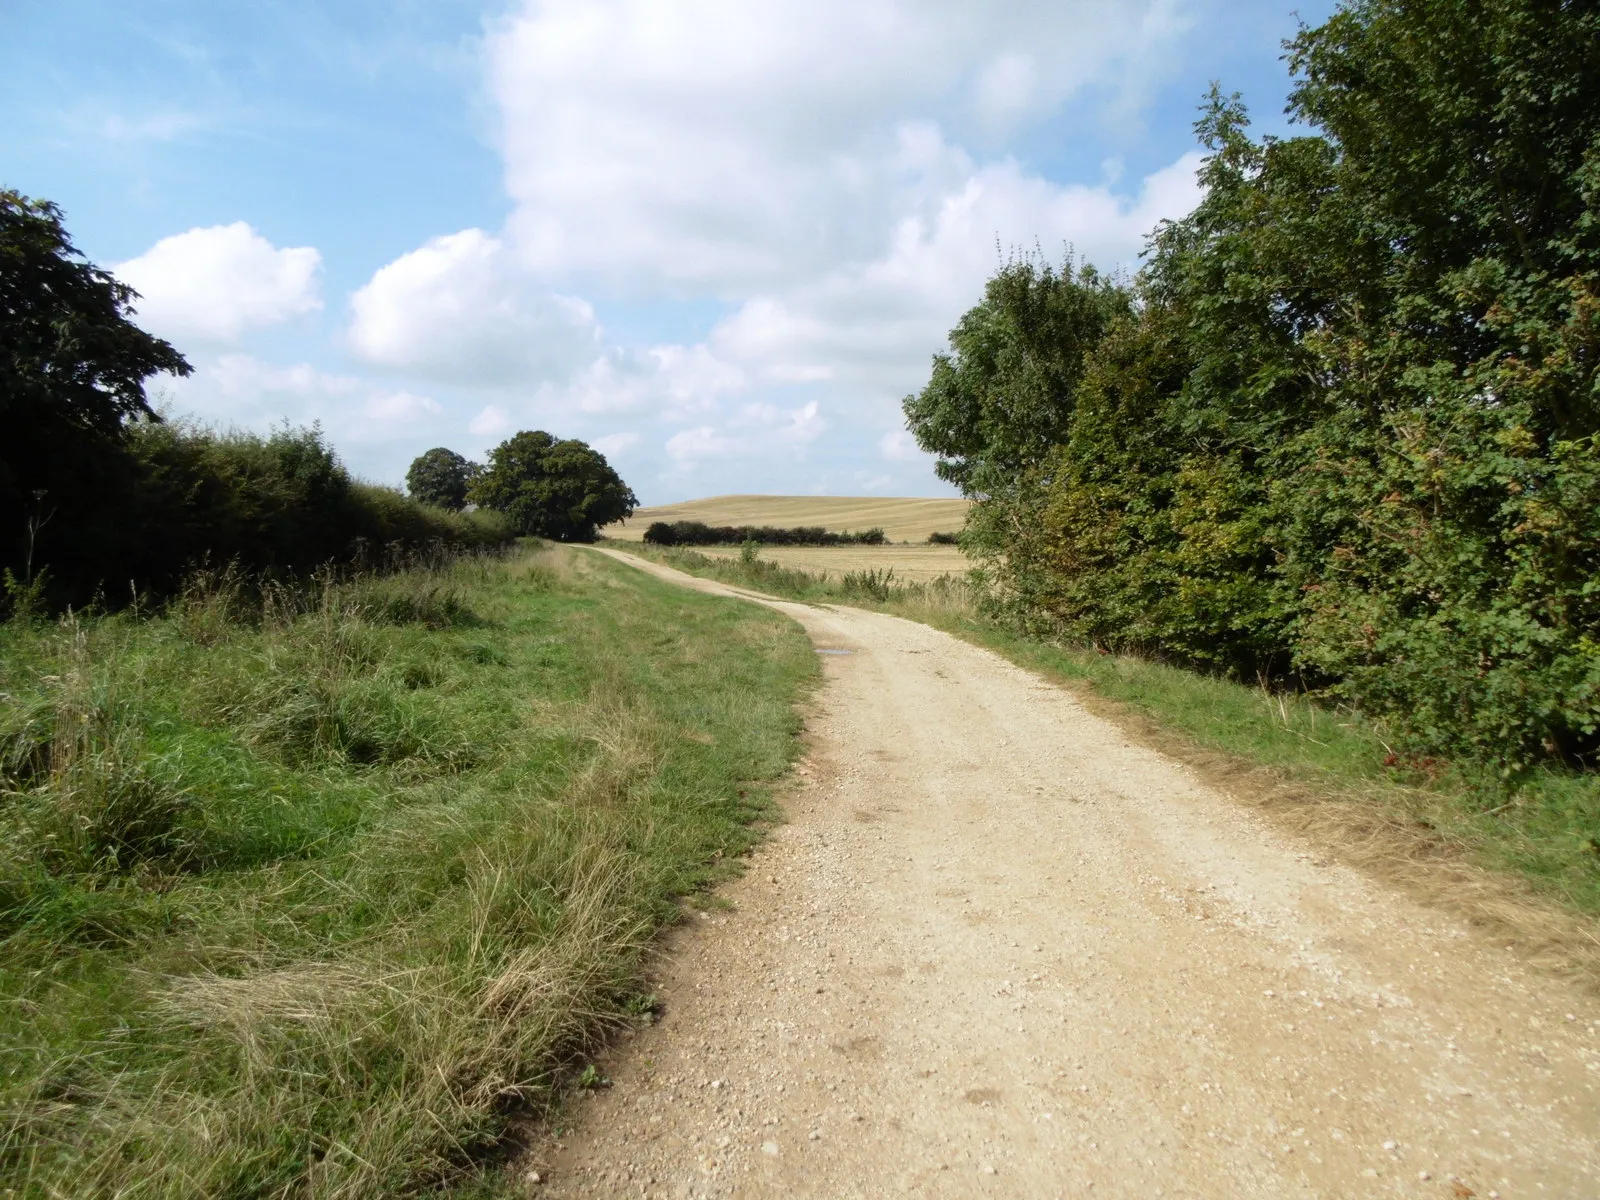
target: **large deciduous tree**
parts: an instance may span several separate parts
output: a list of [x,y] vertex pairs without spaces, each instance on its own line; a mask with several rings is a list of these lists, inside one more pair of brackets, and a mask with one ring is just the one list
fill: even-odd
[[950,336],[951,353],[936,355],[929,384],[903,402],[909,427],[922,448],[939,456],[935,473],[977,497],[1008,489],[1017,472],[1038,463],[1069,431],[1087,354],[1098,345],[1112,320],[1131,311],[1131,294],[1126,286],[1086,265],[1074,269],[1070,262],[1059,268],[1025,258],[1010,262],[987,283],[983,302],[965,314]]
[[408,470],[406,480],[408,493],[416,500],[452,511],[459,511],[465,506],[470,486],[481,468],[463,456],[446,448],[440,447],[429,450],[415,459]]
[[45,422],[99,436],[115,435],[129,416],[152,415],[143,389],[144,380],[157,373],[189,374],[189,364],[170,344],[139,329],[131,320],[136,291],[86,260],[69,239],[58,206],[0,188],[0,419],[11,434],[22,424]]
[[[144,390],[145,381],[160,372],[187,376],[191,367],[172,345],[139,329],[132,320],[137,292],[85,259],[69,239],[57,205],[0,188],[0,561],[19,565],[27,557],[30,532],[53,515],[58,551],[83,558],[95,553],[96,538],[113,534],[117,506],[106,502],[133,471],[122,445],[125,424],[133,418],[155,419]],[[70,544],[59,535],[72,529]]]
[[639,501],[602,454],[578,439],[561,440],[544,431],[522,431],[489,452],[489,462],[472,485],[467,498],[481,506],[504,513],[518,534],[542,536],[564,541],[593,541],[600,527],[630,516]]

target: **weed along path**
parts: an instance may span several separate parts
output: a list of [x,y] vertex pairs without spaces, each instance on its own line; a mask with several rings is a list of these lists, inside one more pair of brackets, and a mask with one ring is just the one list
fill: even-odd
[[[533,1155],[539,1196],[966,1197],[1600,1197],[1600,1005],[1590,993],[1532,969],[1480,934],[1298,844],[1030,673],[936,630],[875,612],[771,602],[803,625],[827,656],[810,723],[812,749],[786,802],[788,817],[715,907],[679,935],[659,966],[663,1020],[624,1043],[604,1066],[615,1084],[573,1103],[566,1132]],[[733,590],[629,558],[640,568],[710,593]]]

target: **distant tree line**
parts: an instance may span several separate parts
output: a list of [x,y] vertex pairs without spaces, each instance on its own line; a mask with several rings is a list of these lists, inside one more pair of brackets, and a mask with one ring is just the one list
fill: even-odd
[[939,455],[938,473],[977,501],[962,541],[985,562],[1005,613],[1038,632],[1169,657],[1247,678],[1297,678],[1387,719],[1402,747],[1491,760],[1509,770],[1551,755],[1588,762],[1600,747],[1600,8],[1535,0],[1355,0],[1289,43],[1293,118],[1309,129],[1303,136],[1252,138],[1240,99],[1213,91],[1196,129],[1206,149],[1199,206],[1156,230],[1136,279],[1110,278],[1085,265],[1014,259],[993,277],[904,411],[920,446]]
[[431,451],[414,463],[407,481],[413,495],[356,480],[317,428],[282,427],[266,435],[212,430],[190,422],[167,420],[148,403],[145,381],[159,374],[188,375],[191,365],[172,345],[141,330],[133,320],[137,293],[83,257],[70,241],[58,206],[0,188],[0,613],[169,595],[197,565],[231,563],[258,573],[304,572],[327,563],[380,563],[391,550],[442,544],[467,548],[499,545],[517,534],[592,540],[599,525],[632,514],[634,495],[596,451],[542,432],[518,434],[495,450],[482,470],[446,450]]
[[881,527],[855,532],[834,532],[821,527],[713,526],[697,521],[657,522],[650,524],[643,535],[644,542],[666,546],[738,545],[748,542],[775,545],[835,546],[842,545],[882,545],[887,540]]

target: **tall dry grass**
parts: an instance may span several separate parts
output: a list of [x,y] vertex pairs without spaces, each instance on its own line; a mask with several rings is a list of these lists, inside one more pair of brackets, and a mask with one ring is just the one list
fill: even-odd
[[937,615],[953,618],[979,617],[985,588],[980,578],[970,574],[943,574],[932,578],[903,578],[891,567],[862,567],[840,571],[812,570],[793,565],[754,547],[734,558],[712,555],[688,548],[665,548],[643,544],[626,546],[627,552],[700,575],[784,597],[817,603],[834,602],[877,606],[915,618]]
[[548,1102],[596,1039],[637,1007],[640,949],[678,902],[748,844],[766,803],[758,781],[780,774],[794,749],[793,695],[816,667],[801,637],[775,616],[680,594],[612,567],[557,552],[412,569],[382,578],[329,578],[290,594],[221,573],[193,584],[166,612],[0,628],[0,1036],[10,1049],[0,1088],[0,1186],[36,1196],[398,1195],[475,1173],[512,1116]]

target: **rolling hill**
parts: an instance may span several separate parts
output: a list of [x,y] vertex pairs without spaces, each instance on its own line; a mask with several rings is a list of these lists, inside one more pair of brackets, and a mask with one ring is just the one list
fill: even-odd
[[602,536],[639,541],[652,521],[694,520],[713,525],[821,526],[837,531],[882,527],[890,541],[925,542],[930,532],[960,530],[971,502],[963,499],[730,495],[638,509],[631,519],[603,528]]

